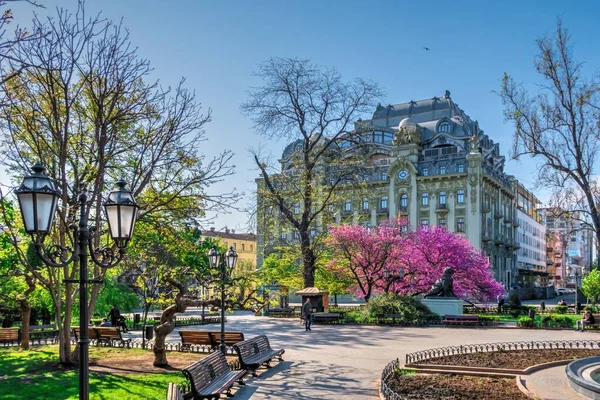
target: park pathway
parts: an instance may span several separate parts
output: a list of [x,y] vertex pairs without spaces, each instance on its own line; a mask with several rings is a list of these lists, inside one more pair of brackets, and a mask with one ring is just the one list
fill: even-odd
[[[402,364],[406,354],[425,349],[475,343],[551,340],[574,340],[583,338],[580,333],[566,330],[536,330],[477,328],[428,328],[340,325],[315,325],[312,332],[306,332],[298,319],[280,319],[242,315],[228,316],[226,330],[243,331],[247,338],[264,333],[268,336],[272,347],[286,349],[283,363],[273,362],[274,367],[257,378],[250,379],[247,386],[237,392],[235,398],[241,400],[284,399],[374,399],[378,397],[378,383],[382,368],[393,359],[399,358]],[[175,331],[168,337],[168,341],[179,342],[179,335]],[[596,334],[591,334],[586,339],[598,339]],[[211,325],[209,329],[219,330],[218,325]]]

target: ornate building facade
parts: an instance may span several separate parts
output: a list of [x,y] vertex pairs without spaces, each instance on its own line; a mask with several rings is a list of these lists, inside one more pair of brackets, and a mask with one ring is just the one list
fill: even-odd
[[[383,221],[405,216],[413,227],[437,225],[466,236],[473,246],[484,251],[489,257],[497,280],[510,289],[518,283],[517,251],[520,247],[518,232],[517,203],[518,181],[504,172],[505,159],[500,153],[499,146],[452,99],[449,91],[444,96],[394,105],[378,106],[370,120],[356,122],[354,132],[337,143],[342,155],[350,155],[356,146],[368,147],[369,172],[361,172],[360,179],[364,190],[341,189],[336,201],[328,205],[324,217],[317,220],[315,229],[318,233],[329,223],[351,223],[375,226]],[[258,229],[259,257],[268,241],[259,224]],[[283,224],[279,226],[281,239],[294,241],[294,232],[285,229]],[[291,143],[282,155],[282,174],[286,169],[285,160],[290,157],[294,147]],[[259,205],[258,219],[263,211]]]

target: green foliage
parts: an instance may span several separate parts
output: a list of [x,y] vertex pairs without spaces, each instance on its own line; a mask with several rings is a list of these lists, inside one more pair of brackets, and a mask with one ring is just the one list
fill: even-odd
[[568,306],[564,305],[559,305],[555,307],[554,308],[555,313],[560,314],[565,314],[567,313],[569,309]]
[[588,305],[583,309],[589,311],[593,313],[598,313],[600,309],[598,306],[590,306]]
[[427,321],[438,318],[437,314],[431,312],[419,299],[411,296],[400,296],[394,293],[389,293],[373,297],[363,310],[363,313],[373,319],[382,314],[401,314],[402,316],[399,322],[405,324],[414,324],[418,325],[425,324]]
[[124,284],[119,283],[113,278],[108,275],[105,279],[103,287],[98,297],[94,313],[101,316],[107,316],[113,305],[117,305],[122,313],[129,313],[131,312],[140,305],[140,300],[130,287]]
[[515,290],[514,290],[510,293],[508,301],[508,306],[511,308],[520,308],[522,304],[521,305],[521,300],[517,291]]
[[517,326],[523,328],[531,328],[535,327],[535,323],[533,319],[532,318],[523,316],[524,317],[520,317],[517,322]]
[[[67,371],[54,367],[58,354],[58,346],[45,346],[26,351],[4,348],[0,348],[0,375],[6,378],[0,380],[0,391],[2,399],[11,400],[36,398],[50,400],[74,400],[78,398],[78,375],[75,370]],[[90,377],[90,399],[164,399],[166,388],[169,382],[177,382],[181,378],[180,374],[167,373],[131,374],[118,375],[110,374],[98,374],[91,372]],[[90,349],[91,358],[116,356],[108,353],[116,349],[97,348],[93,345]],[[119,350],[120,357],[137,356],[142,352],[139,350]],[[26,380],[28,384],[22,384]]]
[[584,295],[595,302],[600,294],[600,273],[597,269],[593,269],[582,279],[581,286],[581,290]]
[[509,312],[509,313],[513,318],[517,318],[521,315],[522,311],[519,309],[511,309]]
[[346,312],[344,315],[345,322],[361,324],[363,324],[371,322],[371,320],[368,314],[369,313],[364,312],[364,310],[356,310],[358,311],[354,311]]
[[572,328],[574,324],[572,319],[565,315],[546,315],[541,318],[540,323],[542,327],[555,328]]
[[494,326],[499,324],[500,320],[500,318],[496,316],[482,315],[478,315],[479,319],[480,325],[489,326]]
[[276,283],[291,288],[303,288],[303,281],[300,263],[298,257],[299,249],[293,249],[298,246],[290,246],[277,252],[269,254],[264,260],[260,273],[260,278],[262,283],[267,284],[272,284]]

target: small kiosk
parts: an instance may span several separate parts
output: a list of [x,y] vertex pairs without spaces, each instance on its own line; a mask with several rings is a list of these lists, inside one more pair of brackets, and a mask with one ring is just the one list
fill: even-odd
[[302,304],[304,304],[307,298],[309,299],[313,309],[313,312],[322,313],[329,313],[329,291],[322,291],[315,287],[308,287],[303,289],[296,291],[295,295],[302,296]]

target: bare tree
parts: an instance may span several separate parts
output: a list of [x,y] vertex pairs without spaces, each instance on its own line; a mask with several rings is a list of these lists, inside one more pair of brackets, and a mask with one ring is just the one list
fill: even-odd
[[314,286],[315,272],[320,234],[311,234],[324,212],[332,202],[342,186],[356,179],[358,169],[362,164],[350,156],[343,159],[340,144],[354,129],[354,124],[365,112],[372,112],[376,100],[381,94],[378,85],[360,78],[346,83],[335,69],[320,68],[307,60],[284,58],[274,58],[259,66],[257,76],[263,80],[263,86],[248,90],[248,100],[241,105],[242,112],[253,120],[255,131],[269,139],[282,139],[293,141],[279,166],[276,161],[267,159],[257,151],[253,152],[254,160],[261,174],[258,192],[258,206],[261,212],[268,212],[283,220],[297,233],[300,244],[305,287]]
[[537,174],[539,186],[553,189],[552,207],[567,217],[580,216],[580,221],[595,232],[597,244],[600,238],[600,216],[598,208],[600,193],[598,184],[596,160],[600,144],[600,86],[597,78],[585,79],[583,73],[583,64],[574,57],[569,33],[558,19],[556,31],[552,37],[546,36],[537,40],[538,52],[534,61],[535,68],[542,78],[539,93],[532,95],[505,73],[500,94],[505,106],[505,117],[515,125],[513,155],[516,160],[525,155],[540,161],[540,168]]
[[[50,32],[36,41],[19,43],[14,50],[18,57],[35,66],[3,85],[8,101],[1,114],[6,126],[3,141],[5,158],[1,163],[17,177],[22,177],[34,162],[42,160],[60,191],[62,207],[58,211],[56,230],[49,239],[64,247],[74,247],[68,230],[78,214],[78,206],[71,201],[83,190],[88,190],[90,221],[95,221],[100,233],[96,239],[98,246],[106,231],[100,224],[102,193],[120,177],[129,182],[143,210],[141,216],[166,212],[174,218],[197,221],[209,207],[221,208],[235,197],[235,193],[208,195],[207,188],[213,183],[233,173],[228,150],[208,160],[198,153],[199,144],[206,139],[203,127],[210,119],[210,110],[205,115],[194,94],[183,86],[183,79],[177,87],[164,89],[155,82],[147,83],[147,76],[151,69],[147,60],[140,59],[130,42],[127,31],[119,24],[113,24],[96,15],[88,18],[81,2],[75,14],[59,8],[57,18],[44,21],[34,18],[34,29]],[[72,283],[62,284],[63,280],[74,280],[79,274],[79,265],[76,261],[62,270],[28,268],[39,283],[51,293],[60,331],[60,361],[64,364],[72,363],[70,351],[70,326],[73,303],[77,297],[78,286]],[[99,290],[97,286],[91,291],[89,308],[92,314]],[[105,270],[95,267],[92,272],[95,278],[104,278]]]

